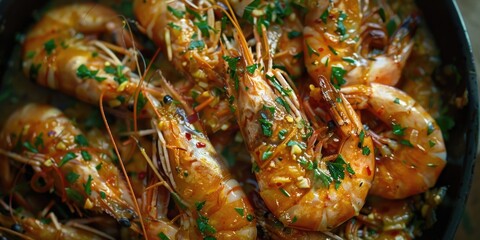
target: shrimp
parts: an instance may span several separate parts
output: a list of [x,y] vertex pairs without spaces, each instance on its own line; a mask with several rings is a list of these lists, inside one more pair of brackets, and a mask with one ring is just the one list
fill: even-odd
[[[10,190],[13,186],[13,177],[10,172],[11,166],[9,158],[32,166],[35,172],[30,182],[32,189],[41,192],[54,190],[65,201],[92,211],[107,213],[117,219],[120,224],[126,227],[131,227],[131,221],[139,216],[132,207],[133,202],[125,181],[111,159],[109,155],[94,146],[90,146],[88,141],[79,129],[74,126],[58,109],[46,105],[28,104],[11,115],[6,122],[1,133],[0,145],[2,154],[0,163],[4,173],[1,177],[3,187]],[[40,184],[43,180],[45,184]]]
[[[118,106],[124,98],[124,92],[130,90],[134,85],[133,80],[138,79],[131,76],[133,74],[130,67],[137,53],[124,47],[133,41],[123,29],[122,22],[115,12],[109,8],[96,4],[84,3],[82,4],[73,4],[48,10],[40,21],[34,25],[25,38],[22,51],[23,67],[24,74],[41,85],[54,89],[58,89],[67,94],[74,96],[86,102],[93,103],[97,100],[102,92],[107,93],[105,98],[111,105]],[[103,35],[110,36],[119,43],[123,44],[124,46],[117,46],[97,39]],[[114,52],[118,52],[126,56],[123,60],[118,59]]]
[[[303,33],[305,41],[304,48],[305,65],[310,76],[315,79],[323,75],[329,77],[331,82],[338,88],[343,85],[374,82],[395,86],[400,79],[402,70],[413,47],[412,37],[418,24],[418,18],[414,17],[407,18],[402,24],[382,46],[386,44],[386,49],[381,54],[371,53],[370,48],[379,48],[369,44],[375,44],[376,38],[388,38],[385,25],[379,27],[369,23],[371,16],[362,12],[362,5],[359,0],[332,1],[320,1],[312,0],[307,5],[309,9],[307,14]],[[385,13],[381,14],[379,9],[376,14],[384,17]]]
[[219,156],[203,131],[201,127],[190,124],[183,109],[175,104],[173,98],[169,95],[165,95],[162,102],[149,99],[155,107],[156,117],[151,120],[157,132],[158,138],[158,146],[161,165],[163,171],[167,177],[177,201],[180,210],[184,212],[181,216],[182,223],[178,235],[186,238],[211,237],[218,239],[253,239],[256,235],[255,219],[253,214],[253,210],[243,191],[236,180],[231,177]]
[[[229,67],[228,91],[231,96],[238,124],[247,147],[251,155],[260,191],[259,192],[267,207],[285,226],[307,230],[322,231],[331,230],[358,213],[363,205],[373,178],[374,161],[373,154],[364,155],[358,145],[373,149],[371,138],[367,135],[361,140],[359,136],[363,131],[362,125],[347,101],[337,102],[332,96],[343,97],[338,92],[333,90],[324,95],[318,95],[319,98],[325,98],[336,121],[343,134],[338,152],[324,157],[314,146],[313,131],[286,76],[281,70],[264,67],[262,61],[255,61],[242,33],[238,32],[235,39],[240,46],[240,53],[233,49],[227,49],[228,56],[224,57]],[[232,20],[238,30],[238,22]]]
[[17,235],[22,237],[22,239],[70,239],[74,240],[105,239],[105,237],[88,231],[59,223],[54,224],[45,222],[35,218],[26,216],[16,217],[13,219],[6,216],[0,214],[0,224],[4,226],[20,226],[22,231],[18,232],[0,227],[0,232],[4,232],[8,234],[7,236],[12,236]]
[[434,186],[439,176],[446,164],[446,158],[447,154],[441,130],[432,117],[412,98],[400,90],[381,84],[372,83],[368,85],[354,85],[345,87],[341,90],[355,107],[369,112],[386,125],[387,131],[376,133],[373,125],[370,132],[378,150],[377,161],[374,179],[370,194],[390,199],[400,199],[424,192]]
[[210,132],[229,129],[232,125],[232,117],[223,87],[223,81],[225,74],[222,58],[223,54],[220,47],[221,22],[215,19],[214,7],[208,0],[200,0],[192,2],[173,1],[135,0],[134,5],[134,11],[141,26],[145,29],[146,33],[157,45],[166,50],[167,58],[181,74],[187,78],[191,84],[187,89],[184,97],[195,104],[195,111],[201,113],[201,120]]

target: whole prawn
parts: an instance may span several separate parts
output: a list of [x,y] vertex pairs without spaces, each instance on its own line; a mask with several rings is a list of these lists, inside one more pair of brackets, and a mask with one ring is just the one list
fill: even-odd
[[[136,85],[133,81],[138,78],[132,77],[131,65],[135,63],[136,52],[123,46],[134,45],[133,41],[123,28],[123,24],[116,12],[109,8],[98,4],[88,3],[73,4],[60,7],[47,11],[40,21],[36,23],[28,33],[24,41],[22,52],[23,68],[25,75],[41,85],[54,89],[59,89],[84,101],[96,104],[102,91],[106,93],[105,98],[112,106],[120,105],[124,98],[123,92],[133,89]],[[103,35],[107,35],[120,45],[114,45],[98,39]],[[121,60],[116,56],[115,51],[126,56]]]
[[[397,30],[389,37],[387,36],[385,24],[368,24],[374,15],[385,18],[385,10],[377,7],[377,11],[373,13],[364,13],[360,0],[330,1],[323,1],[313,0],[307,2],[308,11],[303,32],[305,41],[304,48],[305,65],[310,76],[315,79],[323,75],[329,77],[331,82],[338,88],[343,85],[348,84],[375,82],[395,86],[400,79],[402,70],[411,51],[413,46],[412,38],[418,24],[418,18],[414,17],[407,18]],[[381,47],[386,46],[383,54],[371,54],[370,51],[375,41],[382,41]]]
[[[10,190],[13,186],[14,177],[10,171],[12,167],[9,158],[31,165],[36,172],[31,181],[32,189],[39,191],[49,191],[54,189],[57,194],[61,196],[63,201],[75,204],[80,207],[94,211],[107,213],[119,221],[123,226],[130,227],[132,220],[138,217],[136,211],[132,208],[133,202],[124,179],[108,155],[102,150],[90,145],[85,137],[79,129],[57,109],[46,105],[28,104],[11,115],[6,122],[1,133],[0,145],[2,150],[2,154],[0,163],[4,172],[1,177],[3,187]],[[44,186],[37,186],[40,180],[47,182]]]
[[370,131],[375,144],[379,150],[374,179],[370,194],[392,199],[400,199],[424,192],[434,186],[439,176],[446,164],[446,158],[447,154],[441,130],[429,113],[407,94],[395,88],[380,84],[372,83],[368,85],[354,85],[345,87],[341,90],[355,108],[366,110],[387,126],[382,132],[376,133],[374,127]]
[[[287,78],[279,69],[264,68],[262,61],[256,62],[253,58],[247,43],[241,32],[237,32],[236,40],[241,52],[228,48],[228,56],[224,57],[229,67],[228,91],[232,98],[236,118],[247,147],[251,154],[261,195],[266,205],[285,226],[316,231],[329,231],[358,213],[363,205],[373,178],[374,161],[373,154],[364,155],[359,145],[373,149],[370,136],[366,136],[361,140],[359,136],[363,130],[362,125],[351,107],[346,100],[337,102],[335,97],[344,98],[334,90],[318,96],[327,102],[343,137],[337,153],[324,157],[314,146],[315,140],[311,137],[313,131],[300,106],[293,89],[289,86]],[[246,71],[252,66],[258,66],[252,71]],[[238,29],[238,22],[232,20]]]
[[256,235],[255,219],[252,208],[242,189],[236,180],[231,177],[222,161],[200,126],[189,123],[185,110],[176,104],[173,98],[169,95],[165,95],[162,102],[153,99],[149,99],[157,117],[152,119],[152,123],[157,132],[158,140],[159,159],[161,163],[161,167],[174,194],[178,198],[177,204],[183,213],[181,218],[182,222],[177,236],[182,236],[186,238],[211,237],[218,239],[253,239]]

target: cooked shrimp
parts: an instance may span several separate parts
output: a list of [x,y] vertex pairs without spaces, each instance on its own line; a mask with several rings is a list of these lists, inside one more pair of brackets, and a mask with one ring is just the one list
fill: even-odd
[[152,120],[158,135],[158,146],[162,170],[168,178],[169,185],[178,199],[177,204],[182,212],[180,229],[178,234],[184,238],[213,237],[217,239],[253,239],[256,235],[255,221],[252,208],[238,182],[231,177],[219,156],[210,142],[199,126],[195,126],[189,123],[183,109],[175,104],[172,97],[165,95],[163,103],[158,102],[153,99],[149,99],[155,106],[157,117]]
[[220,47],[221,20],[215,19],[216,14],[212,5],[209,0],[187,1],[175,1],[135,0],[134,5],[134,10],[141,26],[145,29],[147,35],[160,47],[165,50],[169,60],[180,73],[187,78],[191,84],[184,93],[192,102],[196,106],[194,110],[201,113],[201,120],[210,132],[229,129],[232,125],[232,117],[223,87],[223,80],[226,75],[222,59],[223,53]]
[[[58,89],[67,94],[72,95],[84,101],[97,104],[101,91],[106,93],[105,99],[112,105],[119,105],[123,98],[123,93],[136,85],[133,81],[139,77],[133,78],[130,66],[137,53],[122,46],[118,46],[98,40],[100,36],[105,35],[113,37],[119,45],[124,39],[130,45],[131,40],[123,29],[122,22],[115,11],[101,5],[84,3],[85,4],[74,4],[52,9],[45,14],[42,18],[28,33],[23,44],[23,70],[26,75],[42,85],[54,89]],[[121,60],[116,56],[115,51],[126,56]]]
[[[138,217],[132,206],[132,199],[123,178],[117,168],[112,162],[108,154],[90,145],[84,136],[58,109],[44,105],[28,104],[11,115],[4,126],[1,135],[0,145],[2,150],[2,185],[9,190],[13,187],[13,177],[10,171],[12,167],[8,158],[31,165],[36,172],[31,181],[32,189],[39,191],[47,191],[54,190],[63,200],[89,210],[107,213],[117,219],[119,223],[127,227],[131,225],[130,221]],[[39,181],[45,181],[45,185],[40,185]]]
[[413,46],[411,39],[417,26],[418,18],[407,18],[395,33],[386,42],[387,46],[383,53],[377,55],[370,53],[370,46],[368,46],[372,41],[366,38],[387,38],[385,26],[378,28],[371,28],[366,19],[370,15],[365,15],[361,8],[361,1],[357,0],[331,1],[321,1],[313,0],[308,4],[309,8],[305,22],[305,27],[303,32],[305,40],[304,50],[305,62],[308,71],[311,77],[316,78],[323,75],[329,77],[331,82],[338,88],[343,85],[347,84],[376,82],[391,85],[396,85],[401,76],[402,70]]
[[[367,136],[361,141],[359,135],[362,131],[362,125],[346,100],[340,103],[328,98],[327,103],[331,105],[330,111],[337,114],[335,120],[339,127],[344,130],[340,148],[336,154],[325,156],[318,152],[310,141],[313,130],[306,119],[293,90],[288,83],[288,76],[282,74],[281,70],[262,66],[263,61],[255,61],[241,32],[235,37],[240,46],[240,53],[232,49],[228,50],[228,57],[224,57],[229,67],[228,91],[232,98],[236,118],[247,147],[251,154],[261,195],[266,205],[285,226],[308,230],[327,231],[335,227],[357,214],[363,205],[372,181],[374,165],[373,154],[363,155],[358,143],[373,150],[371,138]],[[338,92],[332,91],[321,97],[331,97],[328,94],[341,96]],[[250,71],[246,71],[252,66],[259,66]]]
[[[109,238],[105,238],[105,236],[96,234],[90,231],[87,231],[83,229],[74,227],[56,222],[55,225],[53,222],[49,223],[32,217],[24,216],[17,217],[13,218],[0,214],[0,225],[8,227],[13,226],[17,226],[21,228],[19,232],[6,228],[0,227],[0,232],[3,232],[7,234],[7,236],[18,236],[24,239],[42,239],[46,240],[53,239],[66,239],[79,240],[102,239],[111,239]],[[2,233],[0,236],[4,236]]]
[[375,129],[371,128],[371,134],[378,152],[375,176],[370,194],[392,199],[400,199],[424,192],[434,186],[446,163],[447,154],[441,130],[432,117],[418,103],[405,93],[395,88],[380,84],[373,83],[369,85],[355,85],[346,87],[341,90],[357,109],[364,109],[372,114],[387,126],[388,131],[375,133]]

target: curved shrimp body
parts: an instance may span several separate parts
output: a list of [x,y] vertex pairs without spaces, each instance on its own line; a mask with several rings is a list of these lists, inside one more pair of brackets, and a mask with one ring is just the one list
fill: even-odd
[[[94,211],[105,212],[114,217],[124,226],[130,226],[130,220],[138,216],[132,208],[133,203],[125,182],[117,168],[112,162],[108,154],[100,149],[90,145],[84,136],[58,109],[44,105],[29,104],[12,114],[8,119],[1,133],[2,139],[1,145],[4,151],[12,151],[9,156],[13,154],[14,159],[25,160],[32,165],[36,173],[31,181],[32,188],[41,191],[48,191],[54,188],[64,201],[68,201],[86,209]],[[2,179],[4,185],[8,188],[12,187],[11,179]],[[45,186],[36,186],[41,178],[46,182]],[[7,159],[2,159],[2,164],[6,164],[6,169],[10,168]]]
[[[340,116],[347,118],[336,122],[346,129],[342,144],[337,154],[330,156],[321,156],[310,141],[313,130],[304,116],[295,94],[280,70],[261,68],[261,62],[255,63],[245,40],[240,35],[238,39],[242,52],[237,54],[233,49],[227,58],[231,79],[227,79],[228,89],[234,104],[235,114],[246,145],[251,154],[261,195],[266,205],[285,226],[308,230],[327,231],[339,225],[358,213],[363,205],[374,174],[368,170],[374,168],[374,159],[372,155],[368,156],[363,155],[358,147],[360,141],[359,137],[362,127],[361,122],[348,119],[355,116],[352,109],[348,112],[341,109]],[[370,137],[366,137],[362,143],[372,149]],[[247,66],[260,64],[254,71],[246,71]],[[340,166],[337,170],[333,170],[332,165]],[[333,105],[336,101],[327,101]]]
[[241,187],[236,180],[231,177],[211,143],[205,135],[188,122],[182,109],[168,100],[166,105],[158,109],[159,118],[154,121],[160,141],[159,147],[163,170],[169,179],[170,184],[180,200],[178,204],[187,217],[182,218],[183,223],[180,229],[179,235],[190,238],[213,236],[217,239],[254,239],[256,235],[256,230],[253,210]]
[[385,85],[373,83],[367,86],[363,85],[356,85],[345,87],[342,91],[353,105],[360,109],[364,109],[371,113],[392,130],[381,133],[375,133],[375,129],[370,130],[376,146],[379,150],[378,158],[371,194],[391,199],[402,199],[423,192],[434,186],[441,172],[445,166],[447,153],[441,130],[431,116],[412,98],[400,90]]
[[106,100],[115,102],[129,83],[131,71],[127,65],[132,63],[128,57],[122,60],[117,59],[114,50],[126,55],[134,54],[122,46],[116,46],[97,40],[100,36],[107,35],[117,42],[129,41],[129,36],[123,32],[122,22],[114,11],[101,5],[84,3],[85,4],[74,4],[53,9],[47,12],[42,18],[28,33],[23,44],[23,68],[25,75],[42,85],[50,88],[56,89],[90,103],[97,103],[101,92],[105,92]]
[[[198,10],[189,9],[183,1],[174,1],[136,0],[134,3],[134,10],[140,23],[146,30],[147,35],[159,46],[165,47],[169,60],[184,74],[193,81],[220,87],[222,82],[224,70],[221,59],[223,52],[219,49],[220,31],[221,22],[215,21],[213,9],[207,10],[206,14],[196,13]],[[208,0],[200,0],[196,3],[198,7],[212,7]]]
[[[414,18],[407,18],[400,28],[388,38],[384,26],[372,28],[368,25],[372,15],[366,15],[362,10],[362,5],[359,0],[332,1],[318,1],[314,0],[306,5],[310,7],[305,22],[304,34],[305,42],[304,48],[305,64],[310,77],[317,78],[323,75],[329,77],[331,82],[338,88],[345,84],[365,83],[374,82],[390,85],[396,85],[400,78],[402,70],[413,46],[411,39],[415,31],[418,19]],[[379,37],[388,39],[381,47],[386,49],[381,53],[370,53],[371,44]]]
[[[91,239],[96,240],[96,239],[100,240],[104,238],[96,234],[80,229],[75,228],[71,226],[59,224],[58,222],[56,227],[53,223],[46,223],[32,217],[28,217],[24,216],[12,218],[4,215],[0,214],[0,224],[9,227],[15,224],[20,224],[23,230],[22,236],[31,237],[28,239],[38,239],[42,240],[57,239],[87,240]],[[2,232],[1,228],[0,232]]]

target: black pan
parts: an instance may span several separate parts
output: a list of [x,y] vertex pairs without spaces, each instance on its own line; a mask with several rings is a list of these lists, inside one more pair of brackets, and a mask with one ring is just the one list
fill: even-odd
[[[447,197],[437,211],[438,222],[430,229],[424,233],[423,239],[453,239],[458,225],[461,220],[471,184],[476,156],[479,127],[478,96],[476,76],[471,47],[464,24],[455,1],[449,0],[419,0],[418,4],[423,12],[423,19],[429,27],[441,52],[442,65],[454,65],[459,73],[461,84],[453,86],[447,84],[443,86],[447,96],[460,95],[466,90],[468,91],[468,105],[462,109],[455,112],[455,126],[450,133],[450,137],[447,142],[448,158],[447,166],[441,175],[437,185],[442,186],[448,186]],[[0,0],[0,76],[3,77],[11,51],[16,41],[17,34],[24,32],[27,26],[34,21],[35,9],[39,9],[46,1],[12,0]]]

